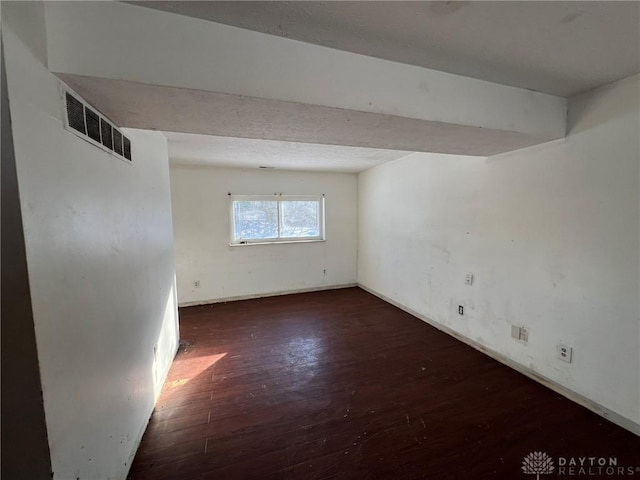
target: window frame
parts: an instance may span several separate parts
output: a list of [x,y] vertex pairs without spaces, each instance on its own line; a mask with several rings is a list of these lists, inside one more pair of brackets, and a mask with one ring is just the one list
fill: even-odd
[[[325,195],[286,195],[282,194],[260,195],[238,195],[229,193],[229,224],[230,228],[229,237],[229,246],[235,246],[294,243],[304,243],[321,242],[326,241],[325,216]],[[278,222],[277,228],[278,232],[278,237],[253,239],[235,239],[234,235],[235,229],[234,201],[276,201],[278,210],[277,218]],[[318,216],[319,230],[319,235],[315,236],[297,237],[280,237],[282,217],[281,203],[287,201],[315,201],[319,203],[319,212]]]

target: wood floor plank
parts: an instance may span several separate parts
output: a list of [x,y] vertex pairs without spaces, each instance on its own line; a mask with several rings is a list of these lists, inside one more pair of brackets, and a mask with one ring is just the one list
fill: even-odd
[[[129,480],[216,479],[428,479],[532,478],[521,471],[523,456],[538,450],[555,457],[617,457],[618,465],[640,467],[640,439],[494,360],[358,288],[337,290],[192,307],[180,310],[182,346],[174,362],[131,469]],[[556,471],[552,478],[579,478],[573,475]]]

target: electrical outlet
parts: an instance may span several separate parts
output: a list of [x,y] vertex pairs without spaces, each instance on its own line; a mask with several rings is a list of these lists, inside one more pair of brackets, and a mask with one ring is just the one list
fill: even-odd
[[196,280],[195,282],[194,280],[194,286],[195,288],[199,288],[200,286],[200,280]]
[[460,315],[464,315],[464,309],[463,305],[459,305],[458,308],[458,314]]
[[465,284],[468,285],[472,285],[474,280],[474,274],[472,273],[467,273],[465,276]]
[[557,357],[561,360],[571,364],[572,361],[572,347],[562,344],[558,344],[557,347]]

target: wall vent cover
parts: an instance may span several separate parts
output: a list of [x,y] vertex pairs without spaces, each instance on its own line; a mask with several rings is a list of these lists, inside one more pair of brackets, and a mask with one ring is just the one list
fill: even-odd
[[101,143],[100,118],[97,113],[85,106],[85,121],[87,129],[87,135],[94,140]]
[[100,119],[101,125],[101,133],[102,143],[108,150],[113,150],[113,144],[112,125],[107,121],[103,118]]
[[65,106],[65,128],[88,142],[124,160],[128,163],[132,163],[132,151],[131,140],[122,133],[117,127],[95,108],[91,106],[78,95],[63,85],[62,89]]
[[84,117],[84,107],[83,103],[72,96],[69,92],[66,92],[66,105],[67,123],[69,127],[83,134],[86,134],[85,120]]
[[113,136],[113,151],[117,153],[118,155],[123,156],[122,147],[122,138],[123,138],[122,134],[118,131],[114,129]]

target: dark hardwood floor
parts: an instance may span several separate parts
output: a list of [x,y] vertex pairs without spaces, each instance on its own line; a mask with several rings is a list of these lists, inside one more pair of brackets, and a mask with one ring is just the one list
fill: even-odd
[[[180,310],[182,344],[130,471],[129,479],[343,479],[537,479],[521,470],[523,457],[536,450],[552,456],[556,469],[550,474],[541,474],[539,479],[566,478],[627,478],[630,472],[640,479],[640,438],[609,422],[402,311],[357,288],[185,308]],[[597,475],[578,475],[578,470],[561,470],[557,457],[592,457],[617,458],[615,476],[602,469]],[[625,468],[626,475],[618,476],[620,466]]]

